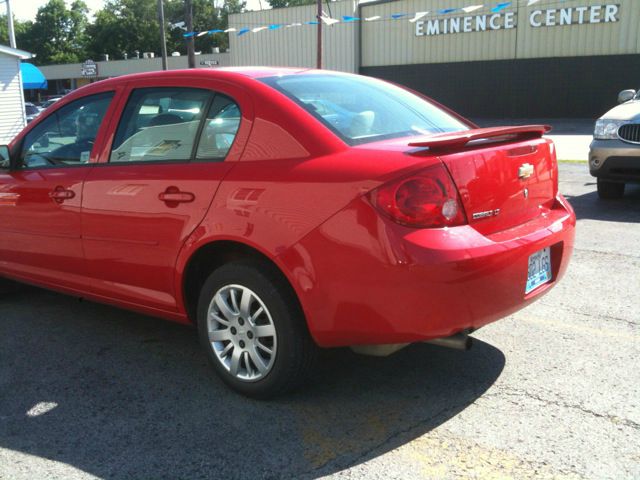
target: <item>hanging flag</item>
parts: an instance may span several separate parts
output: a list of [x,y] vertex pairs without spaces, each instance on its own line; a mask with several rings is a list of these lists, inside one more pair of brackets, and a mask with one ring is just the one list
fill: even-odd
[[457,8],[449,8],[445,9],[442,9],[437,12],[440,14],[447,14],[455,12],[459,9]]
[[511,2],[502,2],[504,3],[499,3],[494,7],[491,10],[492,12],[497,13],[504,9],[508,7],[513,3]]
[[259,26],[261,27],[256,27],[251,30],[254,34],[255,33],[259,32],[268,28],[267,26]]
[[342,19],[345,22],[350,22],[359,21],[360,19],[361,18],[350,16],[343,16]]
[[311,25],[316,25],[319,23],[316,21],[308,21],[303,23],[306,23],[304,24]]
[[320,17],[320,18],[323,23],[330,26],[336,23],[337,23],[341,22],[338,20],[325,15],[324,15]]
[[484,5],[472,5],[474,6],[470,6],[460,9],[466,13],[470,13],[484,7]]
[[249,32],[251,30],[248,28],[243,28],[238,31],[237,36],[241,36]]
[[203,36],[209,33],[207,32],[209,31],[204,31],[200,32],[195,36],[199,37]]
[[302,26],[302,23],[292,23],[285,26],[287,27],[285,28],[296,27]]
[[235,32],[237,31],[236,28],[227,28],[225,31],[224,29],[224,33]]
[[375,21],[381,19],[381,16],[377,15],[377,16],[368,17],[363,20],[367,21]]
[[183,37],[187,38],[192,37],[197,34],[195,33],[197,32],[188,32],[183,34]]
[[407,16],[407,14],[405,13],[395,13],[397,14],[392,14],[391,17],[392,19],[396,20],[403,17]]
[[429,12],[427,11],[423,11],[425,12],[416,12],[413,18],[410,19],[409,22],[413,23],[428,15]]
[[282,27],[284,25],[280,24],[273,24],[268,27],[269,30],[276,30]]
[[539,0],[529,0],[527,6],[531,6],[534,5],[534,4],[539,2]]
[[217,33],[221,33],[224,31],[220,29],[212,29],[214,30],[210,30],[206,33],[213,34]]

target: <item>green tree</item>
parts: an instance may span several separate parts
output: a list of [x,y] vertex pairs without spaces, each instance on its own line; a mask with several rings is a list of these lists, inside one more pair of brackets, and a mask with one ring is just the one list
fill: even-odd
[[281,8],[295,6],[314,4],[316,3],[316,0],[268,0],[271,7],[274,8]]
[[99,59],[104,54],[108,54],[113,58],[123,58],[124,52],[132,56],[136,50],[140,52],[160,52],[159,27],[156,0],[108,0],[103,9],[97,12],[94,23],[88,26],[87,32],[89,39],[87,50],[90,56]]
[[49,2],[38,9],[35,21],[32,25],[26,24],[28,31],[16,36],[21,38],[19,47],[36,54],[35,63],[40,65],[51,64],[81,62],[85,57],[86,36],[85,31],[87,24],[88,8],[82,0],[75,0],[68,9],[63,0],[49,0]]
[[[24,22],[14,19],[14,31],[16,39],[17,48],[23,50],[29,51],[33,46],[33,42],[31,39],[31,33],[33,26],[33,22],[29,21]],[[7,19],[7,15],[0,15],[0,44],[9,46],[9,40]]]
[[[133,57],[135,51],[160,54],[160,39],[157,0],[108,0],[103,8],[96,13],[95,20],[86,30],[88,40],[86,49],[89,56],[96,60],[107,54],[113,59],[122,59],[124,52]],[[195,31],[224,30],[228,27],[228,14],[242,12],[247,4],[245,0],[225,0],[221,6],[214,0],[192,0],[193,8],[193,25]],[[185,0],[165,0],[164,5],[167,35],[167,50],[169,54],[176,51],[186,55],[185,30],[170,25],[185,21]],[[204,53],[210,53],[214,47],[218,47],[223,51],[228,48],[228,35],[221,32],[195,37],[195,49]]]
[[[192,0],[193,10],[193,30],[199,32],[213,30],[225,30],[228,26],[228,14],[243,12],[246,6],[246,1],[238,0],[226,0],[220,7],[218,2],[214,0]],[[228,48],[228,34],[220,33],[210,34],[195,38],[195,50],[211,54],[212,48],[217,47],[223,51]],[[185,20],[184,0],[171,0],[167,3],[166,16],[169,21],[174,24]],[[182,54],[186,54],[186,43],[183,35],[185,31],[179,28],[169,29],[170,43],[174,51],[178,51]]]

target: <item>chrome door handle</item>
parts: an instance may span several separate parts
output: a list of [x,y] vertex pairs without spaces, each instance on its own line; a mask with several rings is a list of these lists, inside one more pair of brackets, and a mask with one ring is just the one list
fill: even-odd
[[54,190],[49,193],[49,197],[58,203],[62,203],[65,200],[71,199],[75,197],[75,192],[71,190],[66,189],[61,186],[57,186]]
[[187,203],[195,201],[195,196],[193,193],[180,191],[177,187],[168,187],[164,192],[160,193],[158,197],[161,201],[166,202],[169,206],[173,206],[170,204]]

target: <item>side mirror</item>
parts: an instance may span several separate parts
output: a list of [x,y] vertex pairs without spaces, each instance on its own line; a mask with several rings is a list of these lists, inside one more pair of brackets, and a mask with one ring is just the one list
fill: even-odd
[[8,146],[4,145],[0,146],[0,169],[9,169],[10,167],[10,151]]
[[624,90],[619,93],[618,98],[618,103],[621,104],[631,100],[635,97],[636,93],[636,91],[632,89],[627,89],[629,90]]

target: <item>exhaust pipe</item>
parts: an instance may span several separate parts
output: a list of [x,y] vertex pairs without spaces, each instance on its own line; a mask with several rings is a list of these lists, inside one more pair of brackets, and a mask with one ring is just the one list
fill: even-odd
[[447,337],[439,338],[426,341],[423,343],[427,343],[444,347],[465,351],[470,349],[472,345],[472,338],[465,332],[460,332],[460,333]]

